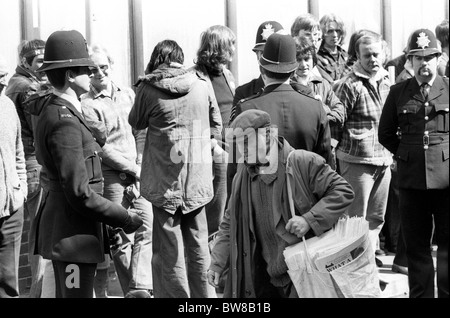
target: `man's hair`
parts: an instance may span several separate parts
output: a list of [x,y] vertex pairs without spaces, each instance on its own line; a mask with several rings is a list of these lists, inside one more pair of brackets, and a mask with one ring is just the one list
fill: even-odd
[[261,65],[259,68],[261,73],[272,79],[281,80],[287,80],[292,77],[295,72],[295,70],[294,70],[289,73],[276,73],[263,68]]
[[438,25],[437,25],[435,29],[436,37],[441,43],[442,48],[448,47],[449,45],[449,19],[445,19]]
[[[334,22],[337,24],[339,30],[341,30],[341,35],[339,43],[341,45],[343,42],[345,38],[346,34],[346,29],[344,23],[342,19],[336,15],[332,13],[328,14],[326,14],[319,20],[321,30],[324,36],[325,35],[326,35],[328,30],[327,28],[329,23]],[[323,44],[325,42],[322,42],[322,46]]]
[[294,37],[294,38],[296,46],[296,55],[297,63],[300,59],[304,59],[310,54],[311,54],[314,67],[317,63],[317,59],[316,48],[310,38],[303,36]]
[[197,52],[197,57],[195,63],[200,66],[204,66],[209,74],[221,74],[222,70],[222,65],[225,65],[231,62],[232,55],[234,54],[233,47],[236,41],[236,37],[233,31],[228,27],[221,25],[213,25],[201,33],[200,46]]
[[59,68],[46,71],[45,72],[49,81],[55,89],[60,89],[64,87],[66,80],[66,73],[67,71],[71,71],[76,74],[80,74],[82,69],[85,67],[83,66],[76,66],[78,67]]
[[149,74],[156,70],[159,66],[163,64],[170,65],[170,63],[174,63],[183,64],[184,62],[184,54],[182,49],[175,40],[166,39],[160,42],[155,46],[153,51],[149,62],[145,71],[145,74]]
[[363,44],[382,43],[383,40],[380,34],[375,33],[370,35],[365,35],[361,37],[356,41],[355,46],[355,50],[357,55],[359,55],[359,50],[361,45]]
[[114,64],[114,60],[107,49],[103,46],[99,44],[94,44],[88,48],[89,52],[89,55],[92,57],[94,54],[99,53],[105,54],[107,58],[110,65],[112,65]]
[[307,14],[300,15],[296,18],[291,27],[291,36],[295,37],[298,36],[300,30],[311,31],[315,29],[316,29],[320,30],[320,26],[319,22],[317,18],[311,14],[307,13]]
[[351,61],[356,61],[357,59],[357,55],[356,42],[362,37],[367,35],[368,36],[375,36],[379,35],[375,32],[367,29],[362,29],[353,33],[350,38],[347,53],[348,51],[348,59]]
[[21,61],[24,56],[27,62],[27,63],[31,65],[35,57],[36,56],[35,51],[40,49],[44,49],[45,47],[46,42],[44,40],[38,39],[32,39],[34,40],[27,41],[25,40],[20,43],[19,48],[19,57]]

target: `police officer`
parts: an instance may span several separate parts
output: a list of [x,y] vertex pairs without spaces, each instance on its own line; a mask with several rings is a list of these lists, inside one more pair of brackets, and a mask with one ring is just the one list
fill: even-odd
[[279,135],[284,137],[295,149],[303,149],[314,152],[320,155],[330,164],[332,160],[330,138],[330,130],[327,117],[320,101],[296,91],[290,84],[290,80],[298,66],[296,58],[296,48],[294,39],[288,34],[274,33],[267,39],[262,56],[259,60],[261,75],[265,84],[264,91],[259,95],[239,103],[236,108],[236,116],[249,109],[257,109],[265,111],[270,114],[273,124],[277,125]]
[[36,243],[35,252],[44,258],[52,260],[55,276],[57,298],[85,298],[93,297],[93,285],[96,265],[104,260],[104,255],[109,249],[108,239],[104,240],[106,233],[103,223],[115,228],[121,228],[127,233],[131,233],[138,229],[143,223],[139,215],[107,200],[101,196],[103,180],[99,155],[101,148],[94,138],[83,116],[79,99],[80,95],[89,91],[91,72],[90,67],[95,67],[94,63],[90,60],[85,39],[77,30],[57,31],[51,34],[46,43],[43,66],[37,71],[45,72],[54,89],[53,93],[38,98],[29,106],[30,114],[38,116],[35,131],[35,143],[37,159],[42,166],[40,180],[43,190],[42,201],[36,219]]
[[434,218],[437,252],[437,283],[438,297],[449,297],[448,280],[449,204],[449,79],[436,74],[438,59],[441,54],[434,33],[427,29],[420,29],[413,32],[409,47],[408,59],[413,66],[415,77],[392,86],[383,109],[379,126],[379,142],[396,156],[397,162],[399,189],[399,208],[401,216],[401,225],[407,253],[410,297],[426,297],[431,298],[435,296],[434,269],[430,246]]
[[[261,23],[257,31],[255,44],[252,50],[256,55],[258,62],[264,50],[264,47],[268,37],[272,34],[283,30],[283,26],[279,22],[275,21],[266,21]],[[264,82],[260,74],[260,77],[251,80],[251,81],[236,88],[230,119],[230,123],[235,117],[235,108],[238,102],[242,101],[244,99],[261,93],[264,87]]]
[[[232,110],[231,108],[229,123],[233,121],[236,116],[236,110],[237,104],[245,102],[247,100],[260,95],[263,90],[265,85],[261,75],[260,76],[236,88],[233,103]],[[278,21],[269,20],[260,24],[257,30],[255,44],[252,50],[256,55],[257,60],[258,62],[263,53],[264,47],[268,38],[271,34],[284,31],[283,27]],[[227,196],[229,196],[231,192],[231,184],[237,168],[235,155],[236,150],[231,151],[232,158],[229,158],[229,163],[227,167]],[[233,143],[231,146],[234,147]]]

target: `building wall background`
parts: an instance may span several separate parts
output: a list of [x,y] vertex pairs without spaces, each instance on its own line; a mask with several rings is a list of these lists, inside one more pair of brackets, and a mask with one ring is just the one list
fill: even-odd
[[[201,34],[207,27],[217,24],[228,25],[237,35],[237,50],[230,68],[235,76],[238,86],[260,75],[255,55],[251,50],[255,42],[256,31],[260,23],[267,20],[277,20],[290,32],[291,25],[298,15],[309,12],[320,18],[327,13],[335,13],[343,19],[347,29],[347,38],[343,45],[347,49],[349,36],[356,30],[366,28],[382,34],[389,44],[392,57],[401,55],[409,34],[418,28],[424,27],[434,31],[436,25],[449,16],[449,0],[275,0],[93,0],[0,0],[0,54],[6,58],[10,69],[9,77],[13,75],[18,59],[17,48],[21,41],[39,38],[46,40],[52,32],[63,29],[67,30],[75,29],[81,32],[87,40],[88,44],[100,44],[107,48],[114,60],[114,79],[119,85],[132,86],[139,76],[143,74],[154,46],[161,40],[172,39],[178,42],[183,49],[185,56],[185,64],[188,68],[193,65]],[[22,295],[26,295],[31,283],[27,254],[29,222],[25,220],[20,262],[20,286]]]
[[186,66],[192,66],[198,48],[201,32],[211,25],[222,24],[229,26],[237,35],[237,50],[231,69],[240,85],[259,75],[258,67],[255,55],[251,50],[255,42],[256,30],[261,22],[268,20],[278,20],[288,31],[298,14],[309,12],[320,18],[323,14],[333,12],[343,19],[347,28],[347,38],[344,44],[346,49],[350,35],[358,29],[367,28],[382,34],[389,43],[393,57],[401,54],[409,34],[418,27],[425,27],[434,31],[435,26],[450,14],[447,0],[276,0],[167,0],[163,1],[151,0],[0,0],[0,27],[2,38],[0,52],[10,64],[12,74],[17,62],[17,47],[22,39],[40,38],[46,40],[52,32],[62,29],[77,29],[85,36],[89,44],[101,44],[109,50],[115,61],[115,80],[123,85],[131,86],[144,71],[154,46],[161,40],[169,38],[177,41],[184,50]]

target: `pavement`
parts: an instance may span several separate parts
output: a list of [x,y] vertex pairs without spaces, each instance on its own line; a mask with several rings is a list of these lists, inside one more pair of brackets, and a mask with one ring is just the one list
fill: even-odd
[[394,272],[391,269],[395,255],[396,254],[388,254],[384,256],[377,256],[383,263],[383,267],[379,267],[379,279],[387,283],[382,291],[381,296],[383,298],[409,298],[408,276],[406,275]]
[[[409,293],[408,276],[400,273],[392,272],[391,268],[395,254],[389,253],[384,256],[377,256],[383,263],[383,267],[379,268],[379,279],[388,283],[382,291],[382,298],[409,298]],[[432,253],[434,265],[436,270],[436,254],[437,246],[433,245],[432,247],[433,249]],[[437,299],[437,289],[436,274],[435,277],[435,296]]]
[[[389,253],[383,256],[376,256],[383,262],[383,266],[379,268],[379,279],[387,283],[382,291],[381,296],[383,298],[409,298],[409,292],[408,279],[407,275],[394,272],[391,269],[395,254]],[[113,263],[111,263],[109,274],[109,281],[108,294],[109,298],[123,298],[123,294],[120,287],[119,281],[114,269]],[[436,246],[433,246],[433,258],[436,268]],[[217,298],[222,298],[223,294],[217,294]]]

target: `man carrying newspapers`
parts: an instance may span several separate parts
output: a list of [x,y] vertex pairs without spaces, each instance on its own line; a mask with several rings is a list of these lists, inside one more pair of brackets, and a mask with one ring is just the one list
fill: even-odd
[[[217,288],[220,280],[225,280],[224,298],[297,298],[298,294],[288,273],[288,268],[283,255],[285,248],[300,241],[303,236],[307,238],[320,235],[333,227],[354,199],[354,193],[349,183],[326,164],[325,159],[314,153],[303,150],[294,150],[283,137],[278,137],[276,127],[270,125],[270,115],[263,111],[253,109],[240,113],[227,130],[227,140],[236,143],[238,163],[237,172],[233,180],[231,196],[211,254],[212,261],[208,273],[209,284]],[[291,216],[288,193],[286,166],[293,175],[288,177],[294,185],[291,189],[295,208],[295,217]]]

